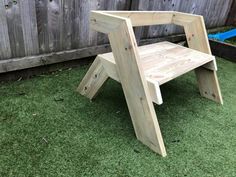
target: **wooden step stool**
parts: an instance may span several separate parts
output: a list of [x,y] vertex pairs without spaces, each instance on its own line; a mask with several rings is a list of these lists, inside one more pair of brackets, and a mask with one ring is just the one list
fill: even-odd
[[[94,98],[100,88],[109,77],[121,83],[132,120],[137,139],[162,156],[166,156],[166,152],[160,129],[153,104],[154,101],[157,105],[163,103],[160,87],[161,85],[179,76],[192,70],[195,70],[199,88],[201,95],[216,102],[223,104],[222,98],[216,73],[217,68],[215,58],[211,53],[203,18],[202,16],[177,12],[143,11],[91,11],[90,23],[92,28],[100,32],[108,34],[109,39],[112,49],[112,53],[98,55],[78,87],[78,91],[90,99]],[[184,26],[185,31],[189,48],[181,46],[168,42],[163,42],[139,47],[138,48],[132,26],[142,26],[164,24],[173,24]]]

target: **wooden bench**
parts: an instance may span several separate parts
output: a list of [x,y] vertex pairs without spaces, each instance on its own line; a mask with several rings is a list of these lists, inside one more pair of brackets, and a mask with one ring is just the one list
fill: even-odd
[[[137,139],[162,156],[166,156],[166,152],[160,129],[153,104],[153,102],[160,105],[163,101],[160,89],[160,85],[165,83],[192,70],[195,70],[199,88],[201,95],[216,102],[223,104],[222,98],[216,73],[217,68],[215,58],[211,53],[203,18],[202,16],[195,15],[177,12],[144,11],[140,12],[132,11],[91,11],[90,23],[92,28],[100,32],[108,34],[109,40],[113,52],[104,54],[98,55],[78,87],[79,92],[89,98],[93,99],[107,79],[111,78],[121,83],[132,120]],[[163,24],[173,24],[184,26],[185,31],[189,48],[178,45],[168,42],[164,42],[138,47],[135,38],[133,30],[133,26],[141,26]]]

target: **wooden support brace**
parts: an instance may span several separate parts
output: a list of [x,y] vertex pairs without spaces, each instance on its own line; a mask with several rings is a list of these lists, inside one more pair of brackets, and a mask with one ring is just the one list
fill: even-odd
[[98,55],[94,61],[86,74],[80,84],[77,90],[80,94],[85,96],[89,98],[89,99],[93,99],[96,95],[102,86],[108,78],[108,76],[103,66],[99,57]]
[[197,78],[199,88],[201,96],[202,96],[209,99],[221,104],[223,104],[223,100],[221,94],[219,85],[216,73],[216,71],[209,70],[203,67],[198,67],[200,68],[195,69],[195,73]]

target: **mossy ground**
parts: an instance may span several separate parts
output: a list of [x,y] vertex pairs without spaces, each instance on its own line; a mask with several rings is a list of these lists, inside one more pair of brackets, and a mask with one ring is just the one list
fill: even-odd
[[224,105],[222,106],[200,96],[196,85],[196,81],[193,73],[189,73],[166,84],[161,87],[165,104],[155,107],[166,146],[168,156],[163,158],[156,154],[136,140],[132,124],[120,84],[110,80],[93,103],[76,92],[76,88],[89,66],[36,77],[31,79],[8,83],[2,83],[0,89],[0,176],[4,177],[11,176],[69,176],[133,176],[160,176],[164,177],[175,176],[186,176],[197,177],[201,176],[228,177],[236,176],[236,64],[231,62],[220,59],[218,63],[218,74],[224,100]]

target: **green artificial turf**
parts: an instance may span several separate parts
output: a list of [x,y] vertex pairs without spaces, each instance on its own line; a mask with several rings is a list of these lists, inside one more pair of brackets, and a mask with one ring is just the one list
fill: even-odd
[[11,83],[2,83],[0,89],[0,176],[4,177],[13,176],[56,176],[54,177],[65,176],[71,177],[76,176],[146,176],[150,177],[159,176],[167,177],[172,176],[196,176],[231,177],[236,176],[236,64],[225,60],[218,60],[218,74],[224,100],[224,105],[222,106],[200,96],[193,72],[185,75],[162,86],[161,89],[163,94],[164,104],[160,106],[155,106],[168,155],[164,158],[154,153],[136,139],[122,90],[120,84],[110,80],[103,89],[94,102],[90,102],[87,98],[81,96],[75,91],[77,86],[88,68],[84,67],[55,73],[50,75],[42,75],[29,80],[24,80]]

